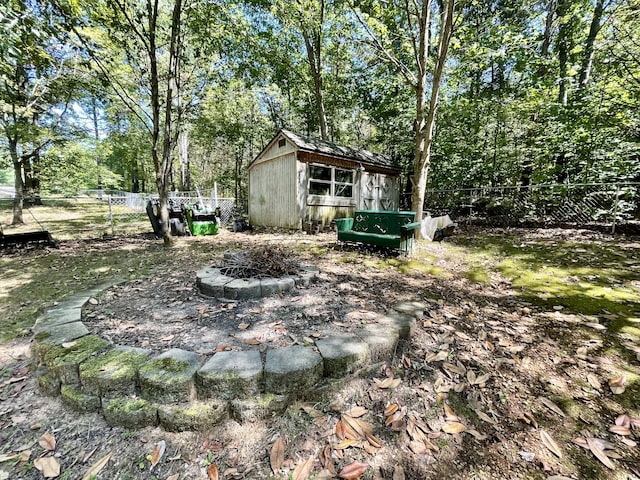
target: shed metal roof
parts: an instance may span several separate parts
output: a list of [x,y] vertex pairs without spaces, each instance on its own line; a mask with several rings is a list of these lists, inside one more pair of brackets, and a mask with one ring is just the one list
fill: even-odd
[[282,128],[281,133],[298,148],[303,151],[341,158],[355,162],[397,170],[399,170],[390,159],[383,155],[374,153],[367,150],[360,149],[356,149],[349,147],[341,146],[331,142],[317,138],[300,135]]

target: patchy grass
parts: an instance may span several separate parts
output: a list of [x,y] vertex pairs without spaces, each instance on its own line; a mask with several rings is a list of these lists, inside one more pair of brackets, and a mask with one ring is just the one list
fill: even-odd
[[464,275],[474,281],[485,280],[490,277],[492,267],[507,279],[524,299],[538,305],[547,307],[562,306],[568,311],[586,315],[613,314],[627,318],[618,320],[609,326],[613,331],[627,328],[630,333],[638,334],[640,313],[640,262],[637,249],[632,251],[611,241],[601,242],[562,239],[558,240],[528,238],[512,235],[487,235],[461,238],[459,242],[468,253],[467,261],[472,265]]

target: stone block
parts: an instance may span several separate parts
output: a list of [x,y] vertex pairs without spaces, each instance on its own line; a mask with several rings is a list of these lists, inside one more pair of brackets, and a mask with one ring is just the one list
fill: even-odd
[[375,363],[389,359],[394,356],[399,338],[399,330],[393,326],[377,325],[373,324],[356,331],[356,335],[368,345],[369,363]]
[[114,426],[122,426],[126,428],[142,428],[148,426],[154,426],[158,424],[158,406],[141,398],[130,397],[128,398],[120,398],[107,400],[103,400],[102,406],[104,417],[108,424]]
[[278,282],[278,279],[272,278],[265,278],[260,280],[260,296],[265,297],[276,295],[282,291]]
[[205,402],[193,402],[185,404],[171,405],[159,405],[158,410],[159,423],[167,430],[177,432],[184,431],[197,431],[204,432],[210,430],[216,425],[223,421],[228,415],[227,403],[219,400],[209,400]]
[[37,381],[40,391],[46,395],[52,396],[56,396],[60,394],[61,386],[61,382],[59,378],[49,373],[47,367],[41,367],[36,370]]
[[404,301],[396,304],[393,309],[400,313],[403,313],[420,319],[423,315],[426,307],[424,303],[419,302],[415,301]]
[[44,362],[48,369],[50,374],[58,378],[64,384],[80,384],[79,366],[85,361],[108,347],[109,343],[108,341],[93,335],[88,335],[73,341],[60,345],[55,345],[46,351],[44,358]]
[[261,295],[261,282],[257,279],[249,278],[251,279],[236,279],[228,283],[224,287],[224,297],[233,300],[242,300],[254,298],[259,298]]
[[263,369],[261,357],[259,351],[245,351],[233,352],[218,352],[196,373],[196,385],[199,398],[219,397],[228,399],[240,396],[254,395],[260,392],[263,374]]
[[314,386],[322,377],[324,368],[322,357],[312,349],[299,345],[286,347],[267,351],[264,374],[265,380],[265,389],[266,393],[301,395]]
[[324,368],[324,375],[330,377],[340,377],[352,372],[356,369],[364,364],[367,359],[368,353],[368,345],[356,336],[348,335],[342,335],[340,336],[334,336],[316,341],[316,344],[323,358]]
[[234,280],[233,278],[219,274],[216,276],[204,277],[200,280],[198,284],[199,290],[201,294],[208,297],[219,298],[223,298],[225,295],[225,285]]
[[35,342],[44,342],[55,345],[59,345],[73,341],[89,334],[89,331],[83,323],[79,321],[57,325],[43,326],[40,331],[35,334]]
[[38,318],[33,326],[32,331],[36,334],[43,331],[48,328],[60,325],[81,321],[81,308],[66,308],[64,309],[54,309],[46,311],[43,315]]
[[107,352],[90,359],[80,365],[80,380],[85,390],[89,393],[103,397],[112,397],[133,395],[136,391],[139,367],[150,357],[150,350],[124,346],[117,346]]
[[178,349],[172,349],[145,363],[139,368],[139,378],[142,397],[150,401],[158,403],[172,403],[187,402],[195,399],[195,375],[201,364],[196,353]]
[[279,414],[285,411],[289,403],[289,397],[285,395],[263,394],[247,399],[235,399],[231,400],[231,414],[238,422],[252,422],[266,419]]
[[60,392],[63,402],[75,410],[81,412],[95,412],[101,410],[101,400],[99,396],[89,394],[81,389],[80,386],[74,385],[63,385]]
[[391,313],[377,319],[378,324],[388,327],[395,328],[398,332],[400,339],[408,341],[415,331],[417,323],[416,318],[412,316],[401,313]]

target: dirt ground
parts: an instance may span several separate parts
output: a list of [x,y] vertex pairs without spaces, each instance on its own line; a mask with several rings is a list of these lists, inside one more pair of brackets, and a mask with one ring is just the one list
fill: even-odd
[[[440,478],[483,479],[640,479],[640,388],[637,381],[640,349],[636,338],[607,330],[607,321],[614,321],[615,314],[583,315],[523,300],[519,291],[490,264],[488,282],[473,282],[464,274],[468,268],[465,252],[454,237],[443,244],[421,243],[412,263],[374,253],[336,248],[331,233],[302,238],[263,233],[218,239],[232,246],[266,243],[295,243],[300,260],[320,267],[317,283],[282,296],[243,302],[224,302],[200,297],[195,290],[195,272],[205,264],[167,264],[163,274],[130,281],[110,289],[84,310],[87,327],[116,343],[140,346],[157,351],[178,347],[208,355],[220,349],[265,349],[293,343],[309,344],[327,333],[365,327],[369,316],[387,312],[399,300],[418,300],[426,303],[425,313],[412,340],[400,348],[394,361],[372,366],[335,386],[316,402],[300,402],[266,420],[242,424],[230,417],[209,433],[170,433],[156,427],[133,431],[107,425],[99,414],[76,414],[56,399],[40,395],[30,368],[28,337],[0,346],[0,369],[7,374],[0,379],[0,479],[43,479],[40,469],[55,468],[50,478],[91,478],[91,468],[98,479],[136,479],[287,478],[433,479]],[[607,237],[589,232],[561,232],[566,240],[602,244],[610,241]],[[559,233],[539,231],[522,233],[524,242]],[[640,259],[640,248],[634,239],[615,240],[626,242],[633,258]],[[62,248],[85,250],[88,244],[68,244]],[[160,443],[167,446],[152,469]],[[209,265],[222,259],[222,251]],[[56,462],[61,472],[54,477]]]

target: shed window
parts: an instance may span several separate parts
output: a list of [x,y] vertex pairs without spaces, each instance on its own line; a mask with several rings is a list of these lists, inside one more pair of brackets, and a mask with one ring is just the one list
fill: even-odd
[[353,197],[353,171],[342,169],[336,167],[316,165],[310,165],[309,170],[309,194],[313,195],[328,196],[347,198]]
[[280,148],[284,148],[286,145],[286,140],[283,138],[278,141],[278,147]]

